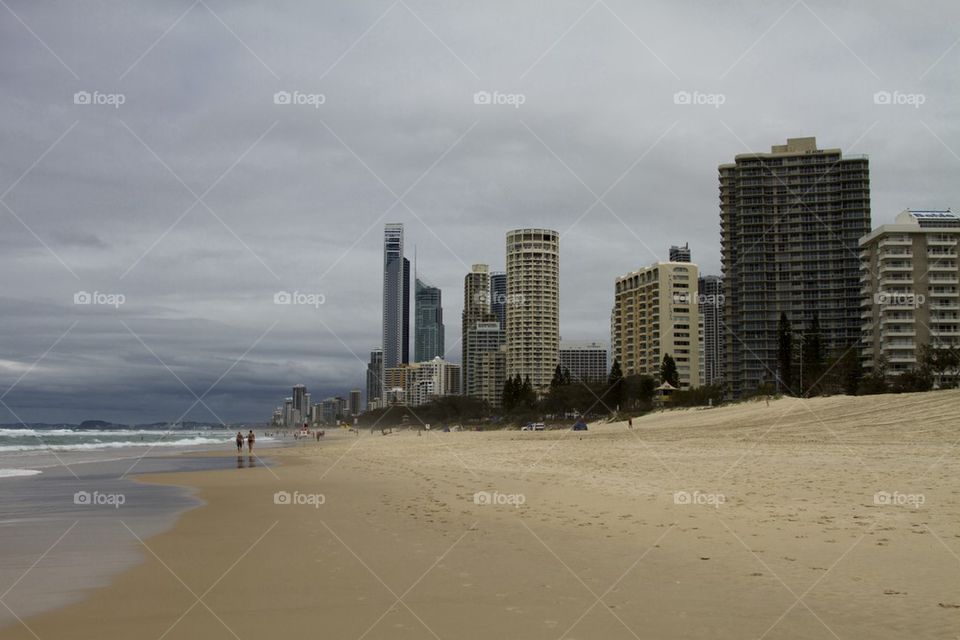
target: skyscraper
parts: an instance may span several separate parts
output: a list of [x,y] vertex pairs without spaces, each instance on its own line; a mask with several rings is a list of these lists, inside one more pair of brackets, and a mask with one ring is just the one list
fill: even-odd
[[559,234],[554,230],[527,228],[509,231],[506,236],[506,264],[508,303],[506,309],[506,374],[511,377],[519,374],[522,379],[529,377],[533,388],[541,393],[548,387],[559,359]]
[[715,275],[704,275],[699,277],[698,284],[699,297],[698,304],[703,331],[701,347],[701,358],[703,362],[703,378],[700,382],[705,385],[713,385],[722,384],[724,379],[724,356],[725,350],[723,316],[723,279]]
[[809,326],[817,312],[826,353],[842,351],[860,337],[859,238],[870,232],[870,199],[869,160],[864,156],[844,156],[839,149],[817,149],[815,137],[788,139],[786,144],[773,146],[770,153],[739,153],[733,163],[719,165],[721,224],[721,259],[724,283],[725,379],[735,397],[753,391],[763,383],[777,383],[777,327],[780,314],[785,312],[793,328],[801,330]]
[[383,353],[382,349],[375,349],[370,352],[370,359],[367,367],[366,378],[366,391],[367,407],[369,411],[381,407],[384,398],[383,389],[384,370],[383,365]]
[[349,394],[349,414],[352,416],[357,416],[362,413],[361,406],[361,389],[352,389]]
[[669,250],[669,262],[691,262],[691,253],[688,242],[683,246],[671,246]]
[[471,362],[477,355],[473,347],[474,343],[469,338],[470,332],[475,329],[477,323],[495,321],[490,309],[490,278],[488,264],[474,264],[464,279],[464,300],[462,316],[461,359],[463,379],[462,384],[463,393],[467,395],[476,396],[475,389],[476,382],[474,374],[475,366]]
[[430,361],[437,357],[444,358],[445,353],[444,344],[445,329],[443,322],[441,289],[425,284],[420,278],[415,278],[415,362]]
[[388,223],[385,227],[384,239],[382,344],[384,368],[390,368],[409,362],[409,343],[410,263],[404,256],[404,232],[402,223]]
[[308,416],[309,405],[307,399],[308,396],[305,385],[301,384],[293,385],[292,394],[293,404],[292,402],[293,419],[294,423],[301,424]]
[[490,274],[490,303],[491,311],[496,317],[500,324],[501,329],[505,329],[506,325],[507,284],[506,273],[502,272],[494,272]]

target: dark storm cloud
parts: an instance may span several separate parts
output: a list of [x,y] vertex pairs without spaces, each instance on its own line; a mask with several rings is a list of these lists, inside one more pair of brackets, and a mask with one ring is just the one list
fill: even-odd
[[[123,4],[9,2],[0,12],[0,195],[0,259],[5,277],[0,338],[0,388],[15,387],[3,400],[24,420],[170,420],[178,417],[216,382],[188,419],[263,419],[294,382],[305,382],[317,399],[363,385],[364,360],[379,340],[381,236],[384,222],[404,221],[410,255],[416,244],[419,270],[444,293],[448,349],[457,361],[462,278],[467,266],[481,261],[502,269],[505,231],[518,226],[545,226],[561,230],[561,333],[565,339],[607,339],[613,278],[666,255],[668,245],[688,242],[703,272],[720,272],[716,164],[795,136],[816,135],[820,145],[871,155],[874,224],[886,222],[906,206],[950,206],[957,203],[957,13],[955,4],[769,2],[473,4],[411,1],[330,4],[188,1]],[[274,293],[294,290],[326,296],[320,308],[274,305]],[[323,105],[274,104],[278,91],[323,94]],[[523,95],[521,106],[474,104],[478,91]],[[77,292],[124,295],[123,305],[75,305]],[[875,103],[876,92],[923,97],[923,105]],[[675,104],[677,93],[722,97],[722,104]],[[76,92],[98,93],[107,104],[73,104]],[[119,109],[108,103],[112,94],[123,94]]]

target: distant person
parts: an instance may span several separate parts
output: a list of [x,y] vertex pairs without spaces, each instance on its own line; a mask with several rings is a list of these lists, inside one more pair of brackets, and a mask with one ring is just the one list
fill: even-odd
[[628,418],[628,428],[631,429],[633,428],[632,418]]
[[238,454],[242,454],[244,439],[242,432],[238,431],[235,438],[237,450]]
[[248,449],[248,453],[252,455],[252,451],[254,446],[255,440],[255,435],[253,431],[249,430],[246,440],[247,440]]

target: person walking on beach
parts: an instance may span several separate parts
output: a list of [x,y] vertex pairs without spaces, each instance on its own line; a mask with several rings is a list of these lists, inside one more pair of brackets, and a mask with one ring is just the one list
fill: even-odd
[[252,455],[252,451],[254,446],[255,440],[255,436],[253,431],[249,430],[247,437],[248,453]]
[[235,438],[238,455],[242,453],[244,438],[241,432],[238,431]]

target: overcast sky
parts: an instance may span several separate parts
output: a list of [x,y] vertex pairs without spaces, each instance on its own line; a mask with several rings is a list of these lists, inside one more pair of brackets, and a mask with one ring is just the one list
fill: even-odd
[[[630,2],[626,0],[457,3],[419,0],[326,3],[169,0],[139,3],[0,1],[0,296],[0,422],[63,421],[266,420],[294,383],[306,383],[315,400],[364,386],[365,361],[380,339],[382,233],[385,222],[404,222],[409,256],[416,244],[420,274],[443,291],[449,359],[458,361],[463,276],[473,262],[503,269],[506,230],[541,225],[561,231],[561,337],[608,341],[614,277],[666,256],[669,245],[688,242],[703,272],[719,273],[718,164],[800,135],[871,158],[873,224],[887,223],[904,207],[958,206],[960,7],[956,2]],[[278,290],[325,296],[321,306],[273,304]],[[94,300],[108,304],[74,304],[77,291],[124,296]],[[675,93],[687,91],[698,104],[676,104]],[[503,104],[475,104],[481,90]],[[294,104],[275,104],[275,92],[288,92]],[[876,104],[879,90],[889,92],[892,104]]]

